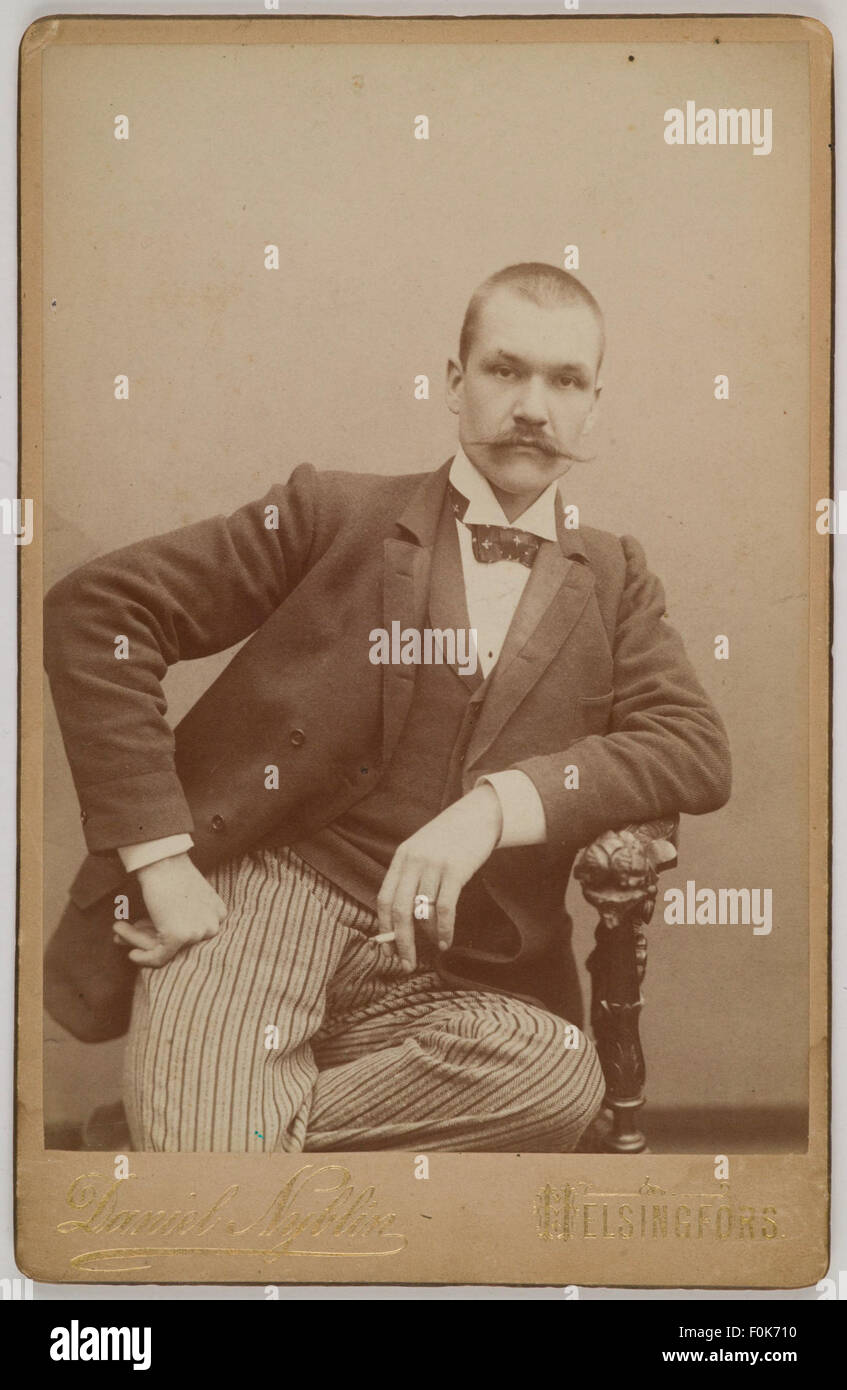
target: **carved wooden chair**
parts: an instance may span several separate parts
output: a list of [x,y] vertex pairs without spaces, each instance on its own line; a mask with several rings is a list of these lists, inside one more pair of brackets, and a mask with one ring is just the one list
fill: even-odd
[[656,902],[658,873],[676,863],[679,817],[606,832],[578,854],[573,871],[585,898],[599,913],[594,949],[586,962],[591,978],[590,1025],[606,1081],[604,1109],[582,1137],[577,1149],[584,1152],[642,1153],[646,1148],[646,1138],[637,1125],[637,1112],[645,1101],[645,1062],[640,1037],[640,1015],[644,1000],[641,989],[647,963],[647,940],[643,930],[652,917]]

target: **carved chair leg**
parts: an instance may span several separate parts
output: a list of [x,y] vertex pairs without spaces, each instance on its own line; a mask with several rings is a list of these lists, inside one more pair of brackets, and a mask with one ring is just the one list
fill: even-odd
[[595,946],[587,962],[592,984],[591,1027],[606,1081],[605,1105],[611,1118],[594,1126],[587,1144],[606,1152],[639,1153],[646,1149],[646,1140],[637,1123],[637,1113],[645,1099],[645,1062],[639,1032],[640,1013],[644,1003],[641,987],[646,970],[647,942],[642,929],[651,919],[657,895],[657,871],[676,859],[675,841],[679,822],[675,821],[607,832],[579,855],[574,871],[587,901],[597,909],[600,918],[595,935]]
[[592,983],[591,1025],[607,1084],[605,1104],[611,1113],[611,1129],[604,1137],[604,1148],[611,1152],[638,1153],[646,1148],[646,1140],[636,1123],[636,1112],[644,1104],[645,1065],[639,1030],[639,1019],[643,1001],[640,986],[646,964],[646,938],[628,920],[610,926],[601,918],[595,937],[595,948],[588,962]]

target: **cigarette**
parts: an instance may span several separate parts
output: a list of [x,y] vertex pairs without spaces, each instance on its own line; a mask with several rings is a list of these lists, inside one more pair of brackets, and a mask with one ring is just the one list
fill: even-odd
[[384,942],[391,942],[396,940],[396,932],[387,932],[372,936],[370,940],[375,943]]

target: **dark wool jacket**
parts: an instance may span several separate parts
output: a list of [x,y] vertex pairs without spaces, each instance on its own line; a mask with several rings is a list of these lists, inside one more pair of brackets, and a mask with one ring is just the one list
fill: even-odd
[[[238,511],[135,544],[80,567],[46,596],[45,661],[81,808],[89,854],[70,891],[71,900],[47,952],[47,1007],[56,1019],[86,1041],[118,1036],[126,1027],[135,967],[111,938],[115,894],[126,891],[141,912],[137,886],[123,871],[115,848],[180,832],[194,835],[193,860],[204,871],[273,835],[278,844],[297,842],[333,821],[373,787],[399,739],[414,690],[415,667],[371,664],[372,629],[468,626],[462,585],[446,583],[432,557],[445,504],[449,462],[432,474],[388,477],[297,468],[289,480]],[[533,780],[545,808],[547,844],[494,851],[480,877],[511,926],[510,945],[492,950],[456,944],[441,963],[445,975],[535,997],[578,1022],[582,1014],[563,896],[575,853],[605,829],[681,813],[698,814],[718,809],[730,795],[730,762],[725,731],[665,616],[664,594],[635,540],[588,528],[566,530],[559,506],[559,540],[543,543],[496,667],[463,739],[457,785],[467,792],[482,773],[519,767]],[[169,665],[220,651],[249,638],[175,731],[168,725],[161,681]],[[264,769],[279,766],[279,790],[264,791]],[[114,638],[128,638],[130,660],[116,660]],[[565,768],[578,766],[579,790],[565,786]]]

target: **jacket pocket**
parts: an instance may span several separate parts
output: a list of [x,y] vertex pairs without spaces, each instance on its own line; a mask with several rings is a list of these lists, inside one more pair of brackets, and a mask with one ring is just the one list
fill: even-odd
[[612,706],[615,696],[615,690],[604,694],[587,697],[580,697],[577,702],[577,708],[581,724],[585,733],[602,733],[607,731]]

